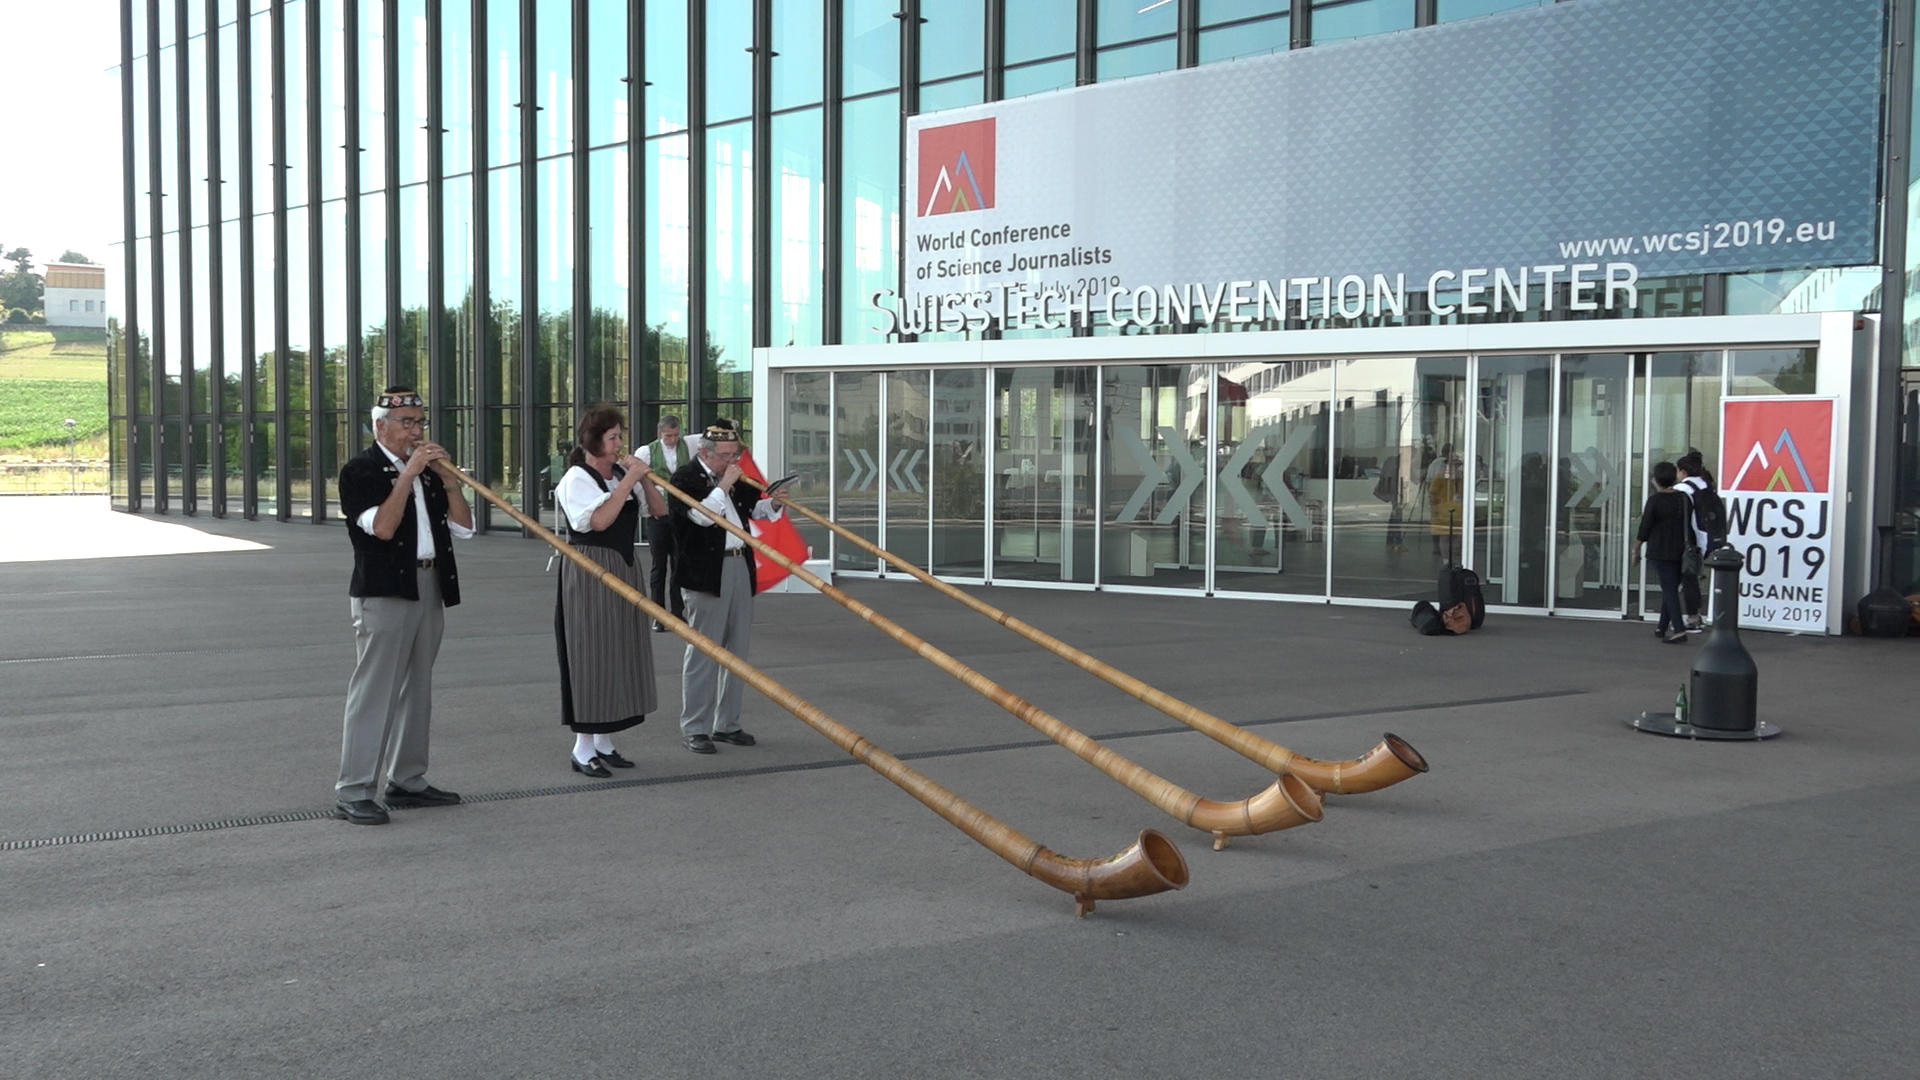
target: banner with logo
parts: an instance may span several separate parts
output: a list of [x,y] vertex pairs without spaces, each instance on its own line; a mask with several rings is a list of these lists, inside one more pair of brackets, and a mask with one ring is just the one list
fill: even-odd
[[1836,451],[1834,397],[1778,396],[1731,398],[1723,400],[1720,491],[1728,513],[1728,539],[1744,556],[1738,624],[1743,628],[1827,632],[1834,599],[1834,534],[1839,507],[1834,502]]
[[1132,322],[1253,321],[1320,310],[1346,317],[1393,314],[1415,292],[1468,315],[1554,303],[1587,310],[1631,303],[1640,277],[1875,263],[1883,0],[1581,0],[912,117],[906,134],[904,295],[871,297],[901,332],[1055,325],[1084,312]]

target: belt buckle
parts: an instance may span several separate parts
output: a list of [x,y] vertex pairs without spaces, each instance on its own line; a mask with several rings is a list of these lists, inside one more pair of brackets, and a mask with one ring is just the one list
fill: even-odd
[[417,563],[419,569],[430,569],[434,567],[435,562],[435,558],[419,559]]

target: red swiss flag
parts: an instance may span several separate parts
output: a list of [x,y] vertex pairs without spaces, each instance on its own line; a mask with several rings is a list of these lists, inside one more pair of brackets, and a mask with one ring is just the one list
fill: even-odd
[[[749,523],[752,534],[798,565],[804,563],[810,555],[810,549],[797,529],[791,514],[784,514],[776,521],[753,520]],[[763,592],[773,587],[789,575],[789,571],[769,558],[766,553],[755,549],[755,573],[756,591]],[[762,486],[768,481],[743,445],[738,464],[744,475]]]

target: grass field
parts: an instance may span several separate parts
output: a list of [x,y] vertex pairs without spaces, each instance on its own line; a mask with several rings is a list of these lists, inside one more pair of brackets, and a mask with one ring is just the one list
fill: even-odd
[[[0,330],[0,492],[83,489],[104,490],[108,423],[105,331],[39,327]],[[54,465],[78,461],[78,473]],[[70,431],[65,422],[70,417],[76,422]]]

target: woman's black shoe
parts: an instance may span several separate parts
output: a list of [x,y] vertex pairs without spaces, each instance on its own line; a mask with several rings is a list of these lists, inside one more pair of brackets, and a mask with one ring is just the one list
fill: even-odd
[[625,758],[616,751],[611,750],[600,752],[597,756],[599,762],[604,765],[622,769],[635,768],[635,763]]
[[601,762],[601,758],[596,756],[584,764],[575,759],[570,758],[570,763],[573,770],[589,777],[596,778],[610,778],[612,774]]

